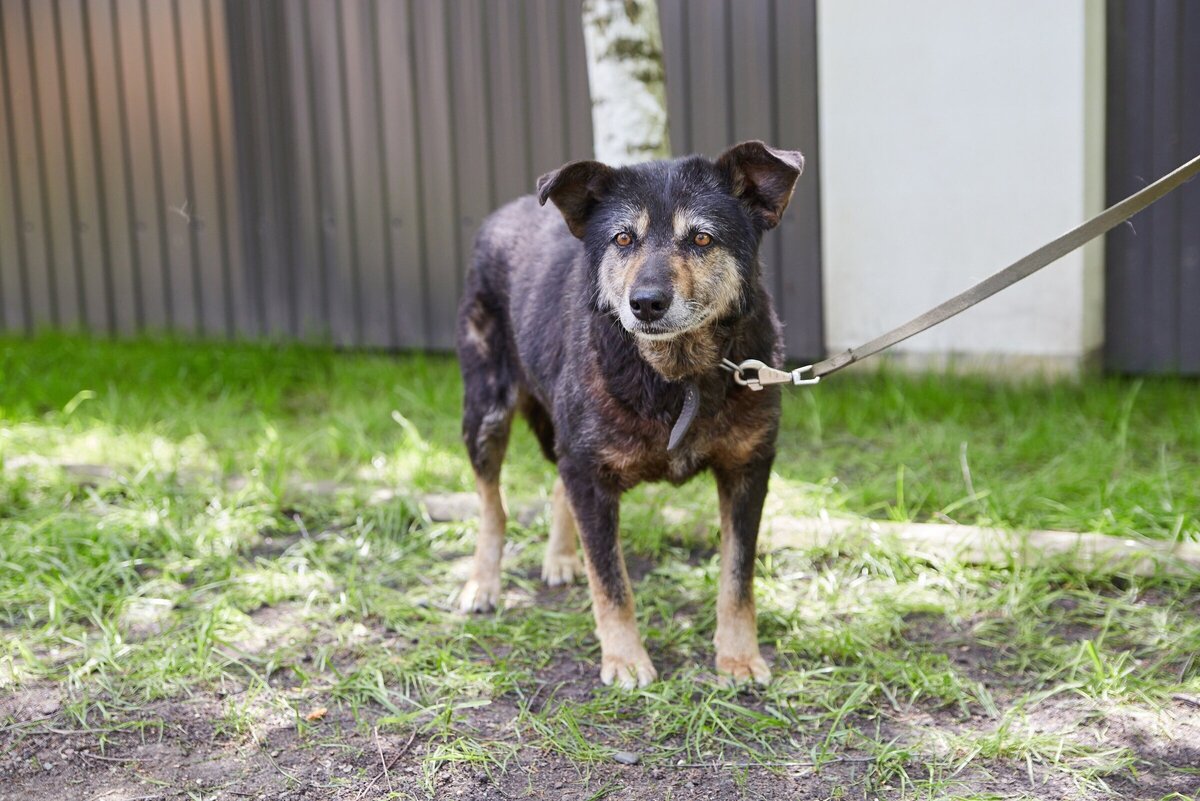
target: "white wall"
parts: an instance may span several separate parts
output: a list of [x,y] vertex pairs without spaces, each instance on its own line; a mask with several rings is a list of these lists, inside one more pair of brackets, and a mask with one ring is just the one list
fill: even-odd
[[[862,343],[939,303],[1100,210],[1103,197],[1104,8],[1102,0],[904,0],[819,0],[818,15],[823,270],[827,342],[831,352]],[[1076,366],[1102,343],[1102,247],[1097,243],[941,326],[908,341],[899,349],[918,360],[954,355],[1027,358],[1057,366]]]

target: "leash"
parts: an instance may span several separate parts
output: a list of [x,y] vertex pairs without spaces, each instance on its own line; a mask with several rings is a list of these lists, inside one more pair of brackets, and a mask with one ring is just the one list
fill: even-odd
[[[949,319],[1031,275],[1122,223],[1179,187],[1200,173],[1200,154],[1178,168],[1059,237],[1037,249],[968,289],[904,324],[856,348],[850,348],[820,362],[790,371],[776,369],[756,359],[748,359],[739,363],[724,358],[720,367],[731,372],[736,383],[757,391],[774,384],[815,385],[823,377],[876,354]],[[686,431],[687,426],[677,432],[685,417],[682,412],[670,439],[676,445]],[[693,409],[687,420],[688,426],[696,413]]]
[[[955,316],[1033,274],[1117,226],[1200,174],[1200,154],[1178,168],[968,289],[904,324],[856,348],[850,348],[822,361],[788,371],[774,368],[757,359],[747,359],[739,363],[725,357],[719,367],[732,373],[736,383],[757,392],[770,385],[789,384],[798,386],[815,385],[825,376],[872,356]],[[699,392],[693,381],[684,386],[684,401],[680,414],[670,432],[668,451],[674,451],[689,429],[699,408]]]

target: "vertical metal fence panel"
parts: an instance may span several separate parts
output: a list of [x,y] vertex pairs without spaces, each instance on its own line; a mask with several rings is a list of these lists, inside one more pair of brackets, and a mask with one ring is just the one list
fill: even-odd
[[[1179,26],[1180,7],[1178,3],[1161,1],[1153,4],[1153,46],[1154,58],[1151,70],[1151,113],[1158,140],[1151,150],[1151,172],[1148,179],[1164,174],[1178,164],[1180,107],[1178,94],[1179,36],[1182,32]],[[1176,197],[1169,202],[1158,204],[1147,210],[1147,224],[1153,233],[1149,248],[1150,265],[1160,265],[1169,272],[1165,280],[1153,280],[1147,283],[1150,306],[1159,313],[1150,329],[1145,343],[1155,352],[1164,355],[1170,363],[1178,360],[1178,321],[1181,310],[1177,302],[1179,257],[1180,253],[1179,207]]]
[[55,326],[62,325],[63,315],[58,296],[60,267],[58,261],[61,250],[56,238],[62,231],[55,218],[54,187],[50,174],[52,154],[47,152],[45,105],[50,101],[43,97],[39,79],[38,50],[34,28],[34,19],[41,14],[28,0],[24,0],[21,33],[23,41],[17,48],[25,71],[17,70],[18,86],[25,92],[29,102],[29,116],[17,128],[25,134],[23,149],[19,146],[18,153],[26,158],[27,175],[37,181],[37,189],[31,193],[33,202],[26,205],[26,215],[37,220],[33,230],[28,233],[37,240],[28,244],[29,249],[40,254],[43,260],[41,274],[31,276],[32,284],[45,294],[50,323]]
[[[287,95],[279,31],[276,27],[276,13],[280,7],[278,0],[245,4],[245,26],[239,37],[248,69],[244,81],[235,79],[235,87],[242,83],[243,104],[235,108],[236,131],[243,168],[238,173],[250,199],[241,217],[248,228],[250,247],[244,250],[260,331],[268,336],[281,337],[291,332],[292,284],[290,280],[290,256],[294,243],[291,239],[287,209],[291,199],[287,186],[293,178],[285,138],[292,126],[279,105]],[[329,46],[329,54],[336,58],[337,49],[335,42]],[[340,167],[334,171],[339,177],[346,174]],[[330,70],[331,80],[336,78],[336,70]],[[331,35],[335,29],[332,23],[328,28]],[[352,345],[352,338],[340,342]],[[336,15],[336,5],[329,8]]]
[[47,251],[49,223],[44,213],[41,152],[36,129],[36,95],[30,70],[31,54],[31,39],[27,29],[27,3],[9,0],[5,3],[4,38],[0,45],[5,62],[6,107],[13,109],[11,115],[7,114],[12,166],[10,187],[19,227],[18,244],[22,261],[25,299],[28,306],[26,318],[32,328],[42,328],[57,324],[53,294],[52,259]]
[[[774,115],[775,90],[771,19],[771,0],[740,0],[738,12],[731,17],[730,40],[731,46],[729,76],[736,90],[731,93],[730,112],[732,122],[730,141],[760,139],[772,144],[779,144]],[[786,319],[787,299],[782,293],[780,270],[780,238],[775,232],[764,237],[760,251],[765,283],[772,294],[778,314]]]
[[[0,186],[0,331],[20,331],[24,329],[24,305],[22,301],[22,282],[18,270],[15,217],[7,186]],[[4,125],[0,125],[0,176],[9,176],[11,169],[9,158],[7,135]]]
[[74,262],[83,310],[83,321],[89,330],[111,332],[115,322],[108,265],[105,259],[105,234],[99,213],[100,197],[94,143],[98,133],[93,124],[95,112],[89,91],[90,65],[86,56],[88,49],[81,0],[58,0],[55,4],[55,48],[62,106],[61,114],[68,151],[64,158],[68,173],[72,227],[71,237]]
[[776,113],[780,146],[799,148],[806,154],[806,170],[775,236],[781,240],[780,269],[787,353],[795,357],[805,359],[823,355],[825,347],[821,273],[820,222],[820,147],[817,122],[818,116],[816,2],[789,0],[774,0],[774,52],[776,60]]
[[[1110,203],[1120,199],[1200,152],[1200,102],[1200,43],[1200,16],[1192,3],[1170,0],[1140,3],[1111,0],[1108,7],[1108,119],[1107,190]],[[1200,373],[1200,327],[1195,310],[1200,303],[1200,217],[1200,185],[1189,184],[1109,234],[1106,247],[1106,363],[1111,370],[1134,373],[1181,372]]]
[[0,0],[0,327],[7,331],[25,331],[27,324],[27,305],[23,270],[24,264],[21,243],[23,221],[17,210],[16,195],[19,185],[16,179],[16,144],[12,137],[14,115],[11,94],[11,77],[7,62],[7,37],[6,18],[13,0]]
[[206,11],[205,26],[203,30],[209,75],[212,130],[208,143],[217,162],[218,215],[220,220],[223,281],[226,297],[227,326],[232,333],[247,337],[254,329],[253,309],[249,299],[242,241],[244,237],[237,201],[237,176],[241,169],[236,147],[234,107],[232,95],[233,80],[232,69],[233,59],[227,32],[229,23],[227,5],[221,0],[205,0]]
[[[8,186],[0,186],[0,331],[25,331],[25,305],[23,301],[23,281],[19,269],[17,244],[18,228]],[[9,157],[7,132],[4,125],[0,125],[0,176],[10,176],[12,167]]]
[[691,90],[686,106],[688,114],[691,145],[691,151],[714,157],[730,145],[734,135],[731,124],[733,115],[731,52],[731,11],[728,0],[688,0],[688,30],[682,33],[689,38],[688,80]]
[[669,127],[672,151],[678,154],[695,152],[691,139],[689,106],[691,93],[689,68],[691,41],[688,31],[688,0],[659,0],[661,30],[663,41]]
[[488,0],[489,93],[493,146],[498,157],[495,161],[494,202],[500,204],[531,191],[530,177],[533,173],[527,111],[529,94],[524,62],[527,55],[523,32],[524,4],[513,4],[504,0]]
[[397,345],[405,347],[427,347],[428,292],[423,217],[420,198],[424,175],[417,153],[415,76],[411,43],[416,34],[411,27],[408,0],[401,2],[380,2],[377,6],[379,24],[377,34],[381,74],[387,77],[380,90],[380,111],[383,134],[381,175],[385,183],[390,216],[388,239],[393,281],[392,298]]
[[270,43],[268,53],[270,64],[267,74],[270,108],[274,126],[271,139],[273,187],[278,199],[276,211],[277,224],[275,233],[279,240],[276,280],[281,281],[287,290],[274,290],[275,300],[283,307],[278,310],[280,325],[285,325],[290,336],[299,337],[305,329],[305,322],[300,315],[303,294],[304,256],[301,251],[299,224],[299,175],[296,167],[300,152],[298,142],[298,86],[305,85],[302,74],[293,70],[294,59],[289,55],[298,45],[289,35],[290,4],[279,0],[271,5],[266,40]]
[[440,349],[450,349],[454,343],[455,321],[460,287],[461,261],[466,256],[459,253],[457,224],[455,164],[455,133],[451,110],[449,66],[451,55],[447,50],[448,25],[445,5],[434,0],[412,0],[413,22],[418,32],[414,49],[419,138],[418,158],[422,166],[422,208],[424,213],[428,288],[427,322],[430,346]]
[[155,171],[160,192],[160,207],[156,210],[162,249],[167,255],[170,320],[171,328],[186,333],[198,333],[201,315],[192,235],[188,209],[193,196],[191,154],[188,144],[189,132],[185,125],[186,86],[181,83],[180,50],[175,35],[175,17],[179,10],[176,3],[159,1],[146,4],[147,61],[150,66],[155,113],[154,138]]
[[[1200,252],[1200,187],[1193,185],[1179,199],[1183,238],[1180,265],[1180,294],[1182,310],[1179,323],[1180,355],[1178,369],[1187,374],[1200,374]],[[1181,110],[1181,159],[1200,153],[1200,6],[1193,2],[1182,4],[1180,34],[1182,44],[1181,63],[1190,66],[1190,79],[1180,83],[1179,91]]]
[[355,124],[350,108],[351,89],[346,38],[347,17],[354,6],[337,1],[332,7],[333,23],[321,36],[332,48],[328,53],[330,69],[337,81],[331,84],[329,112],[333,115],[329,129],[331,133],[331,176],[337,208],[337,243],[339,284],[346,301],[340,308],[341,314],[334,322],[334,330],[339,333],[335,341],[341,345],[362,345],[363,326],[361,249],[357,234],[361,204],[359,198],[359,176],[353,171],[354,131]]
[[174,0],[172,19],[174,50],[181,113],[180,124],[186,161],[185,172],[186,183],[184,204],[175,210],[186,229],[192,274],[192,290],[197,311],[196,330],[210,336],[224,335],[229,329],[226,305],[225,271],[221,268],[224,257],[220,241],[221,223],[218,175],[220,165],[213,147],[201,147],[202,142],[212,142],[211,97],[215,89],[211,84],[204,38],[192,33],[204,31],[206,11],[204,0]]
[[312,77],[315,67],[309,57],[311,36],[307,13],[286,14],[286,28],[288,68],[292,81],[291,162],[295,195],[292,208],[295,216],[293,227],[295,234],[291,275],[298,332],[302,338],[319,339],[328,335],[329,301],[323,201],[318,166],[320,152],[317,137],[319,108],[316,103]]
[[68,173],[69,155],[67,136],[69,129],[68,118],[63,117],[62,83],[59,79],[59,61],[56,46],[56,3],[31,2],[26,5],[28,13],[28,31],[33,57],[31,71],[35,80],[34,89],[37,99],[34,122],[39,142],[39,157],[46,233],[48,238],[47,255],[51,262],[56,325],[68,329],[78,328],[84,322],[78,262],[75,257],[77,244],[72,216],[71,183]]
[[335,343],[349,346],[355,343],[354,271],[349,233],[350,203],[347,182],[348,176],[343,161],[345,155],[340,62],[337,49],[337,3],[313,3],[312,7],[310,34],[313,46],[309,56],[315,65],[315,89],[314,100],[318,109],[317,139],[318,143],[318,178],[321,182],[323,203],[322,221],[328,274],[326,287],[330,297],[328,325]]
[[148,59],[149,33],[145,28],[146,4],[140,0],[115,0],[114,43],[119,69],[118,109],[123,118],[128,218],[134,255],[134,268],[140,283],[139,302],[144,326],[151,331],[166,331],[171,324],[169,282],[171,267],[163,229],[166,203],[161,193],[160,167],[161,157],[156,138],[156,108],[152,85],[155,78],[152,66]]
[[[217,29],[217,35],[226,42],[230,68],[230,90],[227,99],[232,108],[230,130],[234,137],[234,159],[236,166],[225,189],[234,201],[230,212],[238,221],[240,235],[231,245],[231,251],[240,254],[243,268],[240,272],[238,289],[242,304],[237,333],[248,336],[258,336],[261,313],[257,299],[257,277],[253,266],[259,263],[260,240],[257,208],[260,202],[258,187],[249,166],[259,162],[254,149],[253,127],[258,116],[252,112],[252,89],[250,85],[253,68],[248,64],[250,51],[246,41],[253,39],[253,27],[250,18],[252,8],[223,3],[223,26]],[[232,80],[233,74],[247,76],[242,80]]]
[[261,131],[270,122],[260,104],[266,91],[259,86],[265,79],[260,66],[259,2],[236,6],[226,3],[226,27],[232,70],[232,79],[233,128],[238,166],[235,185],[237,201],[234,205],[242,233],[235,247],[241,253],[244,267],[241,288],[248,310],[248,334],[259,335],[266,331],[266,311],[263,299],[265,263],[275,256],[270,243],[270,192],[265,179],[270,176],[269,153],[262,153],[261,143],[267,138]]
[[564,51],[567,95],[563,112],[566,116],[562,123],[569,129],[567,161],[589,158],[593,152],[592,135],[591,105],[586,64],[586,53],[581,23],[582,0],[562,0],[563,13],[560,24],[565,47]]
[[[453,346],[455,312],[475,233],[483,217],[500,204],[532,191],[537,176],[567,161],[591,156],[591,114],[579,0],[257,0],[0,0],[4,118],[0,125],[0,327],[10,330],[79,325],[120,334],[167,329],[204,335],[324,339],[340,345],[447,349]],[[811,1],[661,0],[674,151],[716,154],[736,138],[761,138],[813,152],[816,125],[802,117],[815,113]],[[797,308],[804,337],[788,328],[789,344],[819,342],[819,317],[804,313],[819,297],[791,298],[788,271],[816,274],[816,239],[789,238],[770,234],[763,251],[768,279],[789,319]],[[815,214],[815,181],[807,177],[793,203]]]
[[262,215],[261,261],[258,266],[260,303],[264,315],[265,331],[269,336],[283,338],[298,333],[298,322],[295,317],[296,287],[294,272],[294,175],[291,157],[293,127],[289,102],[292,93],[278,88],[290,86],[286,55],[287,43],[280,25],[286,5],[279,0],[259,3],[258,24],[250,44],[263,80],[254,82],[255,92],[254,103],[261,122],[256,128],[256,145],[261,164],[268,165],[259,171],[259,190],[265,203]]
[[81,6],[87,49],[90,111],[94,119],[93,166],[96,172],[97,217],[103,257],[109,269],[108,281],[116,332],[123,334],[133,333],[141,327],[140,292],[130,226],[124,122],[119,103],[121,80],[114,42],[116,26],[115,11],[110,1],[94,2],[86,0]]
[[465,0],[450,6],[449,51],[454,54],[450,64],[450,93],[453,117],[451,124],[456,131],[454,155],[458,216],[455,222],[459,280],[460,286],[469,262],[474,236],[480,222],[492,209],[492,164],[490,159],[487,79],[488,71],[486,41],[484,4],[475,0]]
[[[530,168],[532,173],[539,175],[554,169],[567,161],[569,131],[565,124],[544,124],[549,121],[559,122],[563,119],[561,112],[565,107],[565,44],[561,32],[560,20],[566,9],[556,0],[530,0],[526,23],[525,65],[527,69],[525,81],[529,92],[529,101],[526,111],[529,122]],[[531,184],[524,190],[527,194],[534,189]],[[578,25],[579,16],[571,20]]]
[[355,226],[352,235],[357,245],[357,284],[359,299],[356,307],[359,318],[358,343],[375,347],[390,347],[396,344],[392,339],[390,322],[392,314],[389,301],[386,271],[392,267],[385,262],[385,231],[384,206],[379,179],[379,135],[375,63],[371,41],[374,36],[371,4],[364,0],[342,5],[345,32],[342,51],[345,62],[346,112],[349,123],[348,140],[348,167],[353,178]]

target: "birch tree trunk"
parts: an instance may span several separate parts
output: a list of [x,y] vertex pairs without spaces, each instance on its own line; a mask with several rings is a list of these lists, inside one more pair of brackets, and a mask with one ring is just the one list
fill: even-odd
[[595,159],[614,166],[670,157],[662,41],[656,0],[583,0],[583,21],[592,109]]

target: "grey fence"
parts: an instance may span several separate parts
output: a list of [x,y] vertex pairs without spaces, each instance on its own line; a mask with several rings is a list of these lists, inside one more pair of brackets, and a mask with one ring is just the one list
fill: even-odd
[[804,151],[810,165],[778,230],[767,235],[763,249],[764,268],[785,328],[786,349],[794,357],[807,359],[824,353],[819,234],[819,164],[817,122],[816,0],[659,0],[667,75],[668,102],[673,149],[678,153],[700,152],[714,155],[733,142],[753,138]]
[[52,326],[128,333],[143,329],[171,329],[219,334],[253,330],[251,312],[245,307],[244,274],[232,187],[236,186],[224,5],[200,0],[165,2],[66,0],[1,0],[0,19],[0,326],[13,331]]
[[[592,134],[578,0],[0,0],[0,328],[17,332],[53,327],[125,334],[146,330],[203,335],[318,339],[345,345],[444,349],[452,345],[454,313],[475,229],[491,208],[530,190],[537,175],[567,160],[590,156]],[[675,150],[714,154],[736,139],[758,137],[816,155],[815,0],[661,0]],[[768,274],[787,324],[788,348],[799,357],[822,351],[816,169],[807,174],[786,222],[765,247]]]
[[[1109,65],[1107,174],[1109,201],[1117,201],[1200,152],[1200,4],[1186,0],[1156,0],[1152,2],[1110,0],[1108,7]],[[1120,372],[1147,373],[1178,372],[1200,375],[1200,182],[1192,182],[1108,235],[1106,258],[1106,361],[1109,368]]]
[[453,343],[455,311],[474,231],[483,216],[505,200],[530,191],[536,176],[567,160],[588,157],[591,152],[590,115],[578,2],[298,2],[274,1],[229,5],[233,74],[247,76],[235,92],[239,162],[256,168],[241,170],[241,208],[247,235],[246,261],[258,266],[252,291],[266,332],[300,335],[325,327],[336,343],[445,348]]

